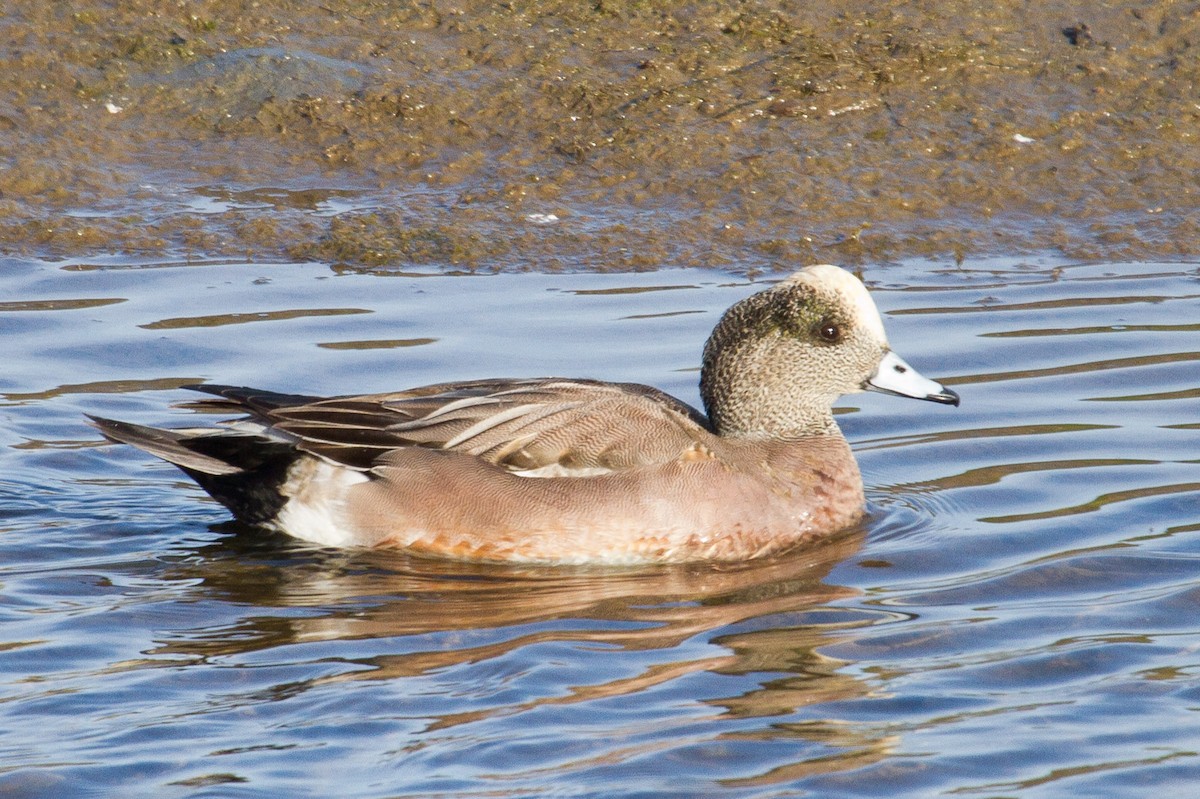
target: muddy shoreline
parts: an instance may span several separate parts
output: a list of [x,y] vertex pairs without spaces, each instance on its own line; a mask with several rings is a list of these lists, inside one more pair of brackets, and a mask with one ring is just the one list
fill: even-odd
[[348,269],[390,269],[415,265],[469,269],[651,269],[666,265],[752,270],[823,260],[851,263],[1044,252],[1081,260],[1190,259],[1200,252],[1200,4],[1169,1],[1107,4],[910,2],[864,11],[861,4],[456,3],[328,2],[77,3],[66,6],[15,0],[0,23],[4,79],[0,83],[0,253],[45,258],[125,253],[138,258],[235,258],[326,261]]

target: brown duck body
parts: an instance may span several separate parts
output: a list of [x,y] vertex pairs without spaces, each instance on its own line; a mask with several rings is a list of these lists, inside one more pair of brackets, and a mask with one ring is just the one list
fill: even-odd
[[210,385],[192,387],[217,396],[198,405],[246,415],[225,427],[168,431],[97,418],[96,423],[106,437],[142,448],[179,466],[241,519],[330,546],[390,546],[431,554],[471,559],[570,562],[626,562],[745,559],[777,551],[853,525],[863,513],[863,487],[854,457],[832,418],[831,403],[839,394],[871,388],[957,405],[956,395],[920,376],[889,351],[878,314],[860,282],[836,267],[813,267],[734,306],[720,322],[706,346],[701,384],[707,415],[649,386],[569,379],[493,380],[442,384],[387,394],[318,398]]
[[[811,442],[771,442],[762,446],[727,441],[709,451],[693,447],[671,461],[632,471],[623,471],[581,479],[568,477],[529,479],[502,472],[463,455],[405,449],[389,455],[380,469],[389,484],[409,487],[401,492],[370,482],[351,488],[353,513],[348,525],[386,545],[458,557],[500,560],[639,562],[644,561],[739,560],[771,553],[853,524],[863,513],[863,491],[857,467],[844,441],[825,439]],[[418,492],[435,485],[445,493],[431,501],[414,502]],[[457,499],[465,492],[474,492],[478,501],[465,503]]]

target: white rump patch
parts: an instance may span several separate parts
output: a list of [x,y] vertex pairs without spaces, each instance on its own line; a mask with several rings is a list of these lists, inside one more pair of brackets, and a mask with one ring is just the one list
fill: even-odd
[[287,481],[280,486],[280,493],[289,498],[273,521],[278,530],[297,538],[325,546],[340,547],[369,545],[374,542],[362,540],[346,523],[343,512],[347,493],[351,487],[366,482],[369,478],[363,473],[314,458],[301,458],[290,468]]

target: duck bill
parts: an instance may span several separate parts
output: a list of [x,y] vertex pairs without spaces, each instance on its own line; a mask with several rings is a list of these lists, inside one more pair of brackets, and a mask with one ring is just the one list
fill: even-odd
[[961,399],[955,392],[930,379],[924,377],[893,352],[889,350],[884,356],[873,375],[862,386],[867,390],[958,406]]

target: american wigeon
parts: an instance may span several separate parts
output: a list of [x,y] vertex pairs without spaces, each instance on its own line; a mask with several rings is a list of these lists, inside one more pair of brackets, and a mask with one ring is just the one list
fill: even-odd
[[394,547],[441,556],[502,561],[625,562],[746,559],[777,551],[855,524],[864,512],[863,486],[857,464],[833,417],[831,405],[840,395],[869,390],[957,405],[957,394],[918,374],[889,348],[879,313],[860,280],[836,266],[808,267],[729,308],[704,348],[700,387],[706,414],[656,389],[644,385],[555,378],[487,380],[442,384],[383,394],[322,398],[216,385],[189,386],[219,397],[200,404],[247,415],[218,428],[160,429],[100,418],[93,421],[106,438],[138,447],[179,467],[240,519],[319,544],[343,547]]

